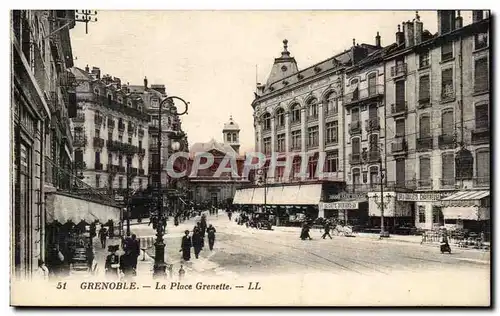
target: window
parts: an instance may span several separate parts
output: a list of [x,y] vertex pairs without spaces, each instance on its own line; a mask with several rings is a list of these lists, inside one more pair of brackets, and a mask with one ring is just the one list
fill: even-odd
[[442,99],[446,99],[453,98],[454,96],[453,74],[453,70],[452,68],[442,69],[442,80],[441,93],[441,97]]
[[139,139],[138,144],[139,149],[142,149],[142,140],[140,140]]
[[309,158],[308,169],[308,175],[310,179],[312,179],[316,178],[317,166],[317,159],[318,159],[317,155],[315,155]]
[[151,99],[151,107],[154,108],[158,108],[159,106],[159,100],[155,98],[153,99]]
[[325,140],[327,144],[334,144],[338,143],[338,122],[336,121],[332,121],[334,122],[328,122],[326,125],[326,138]]
[[373,166],[371,167],[370,168],[370,183],[372,187],[380,182],[379,180],[378,171],[378,167],[374,166]]
[[354,86],[354,90],[352,92],[352,99],[350,100],[354,101],[359,99],[359,89],[358,84],[359,80],[356,78],[350,81],[351,86]]
[[476,59],[475,61],[474,76],[474,92],[479,92],[488,91],[489,87],[489,81],[488,64],[486,56],[485,58]]
[[95,175],[96,188],[100,188],[100,175],[98,174]]
[[430,137],[431,133],[430,128],[430,119],[429,115],[423,115],[420,117],[419,126],[419,137],[422,138],[426,138]]
[[395,137],[404,137],[405,135],[405,121],[404,119],[400,119],[395,121],[396,127],[395,133]]
[[139,188],[142,188],[143,186],[143,179],[141,178],[139,178],[138,183]]
[[139,158],[139,169],[143,169],[143,158],[141,158],[143,157]]
[[488,129],[489,127],[489,104],[487,103],[480,103],[482,104],[477,104],[475,107],[475,128],[478,129]]
[[123,167],[123,156],[120,155],[118,158],[120,168],[122,165]]
[[332,150],[334,151],[327,152],[326,155],[326,172],[337,172],[338,170],[338,150]]
[[112,153],[108,153],[108,164],[112,164],[113,160],[112,157]]
[[442,123],[441,121],[442,127],[441,126],[442,131],[442,135],[447,135],[451,136],[454,135],[454,114],[453,110],[444,110],[442,114]]
[[113,134],[111,130],[109,133],[108,131],[108,140],[112,140],[113,138]]
[[130,137],[128,137],[128,143],[131,144],[132,144],[132,138]]
[[264,153],[266,154],[270,154],[271,152],[271,137],[267,137],[263,139],[264,143]]
[[442,180],[443,185],[449,185],[454,184],[455,173],[455,164],[454,153],[450,152],[452,153],[446,153],[442,154]]
[[118,187],[121,188],[123,187],[123,178],[121,175],[119,178],[119,182]]
[[378,134],[371,134],[369,137],[369,146],[370,154],[373,158],[373,155],[375,155],[379,152],[378,139]]
[[474,46],[475,50],[481,49],[487,47],[488,45],[488,33],[479,33],[474,36]]
[[425,223],[426,221],[426,217],[425,206],[421,205],[418,208],[419,223]]
[[284,178],[284,171],[285,167],[281,166],[280,167],[276,167],[276,178],[278,182],[282,182]]
[[453,58],[453,42],[449,41],[451,42],[444,43],[442,47],[441,48],[441,61],[445,61],[449,60]]
[[95,129],[95,136],[96,138],[100,138],[100,130],[99,129]]
[[476,171],[477,179],[476,183],[482,185],[484,185],[489,184],[490,180],[490,153],[488,149],[481,149],[476,152]]
[[424,75],[419,78],[419,103],[428,103],[430,100],[430,84],[429,75]]
[[120,134],[118,138],[119,143],[120,142],[123,142],[123,135]]
[[405,166],[406,160],[404,159],[400,159],[396,160],[396,185],[401,188],[404,187],[405,187],[405,180],[406,182],[405,173]]
[[263,116],[263,126],[264,130],[268,130],[271,129],[271,115],[269,113],[265,113]]
[[107,104],[110,105],[111,105],[112,101],[112,96],[113,95],[109,94],[107,96]]
[[281,127],[284,126],[285,126],[285,113],[283,109],[281,108],[277,110],[276,115],[277,126]]
[[359,154],[361,150],[360,138],[358,137],[356,137],[352,139],[352,151],[353,155],[357,154],[359,157]]
[[318,108],[317,99],[313,98],[309,100],[308,105],[308,114],[309,118],[317,118],[318,116]]
[[80,164],[83,163],[84,159],[83,161],[83,151],[79,149],[74,151],[74,159],[76,164]]
[[372,73],[368,75],[368,88],[369,96],[372,96],[376,94],[377,92],[377,86],[376,82],[377,78],[377,74],[376,73]]
[[441,207],[437,206],[433,206],[432,209],[433,224],[434,223],[439,224],[443,224],[444,222],[444,216],[442,212]]
[[300,149],[301,147],[301,131],[299,130],[294,130],[296,131],[292,131],[291,135],[292,139],[292,149]]
[[396,96],[395,98],[396,104],[396,111],[401,111],[405,110],[405,82],[404,80],[400,80],[395,83],[395,92]]
[[284,152],[286,151],[285,146],[285,135],[284,133],[282,134],[277,135],[277,151],[280,152]]
[[97,151],[95,153],[95,163],[98,164],[100,163],[100,153],[101,152]]
[[419,186],[430,186],[431,180],[431,161],[429,157],[420,157],[419,160]]
[[361,184],[361,178],[360,169],[357,168],[352,170],[353,177],[352,181],[353,185]]
[[238,137],[237,133],[233,133],[233,138],[232,136],[233,142],[238,142]]
[[159,127],[159,119],[158,115],[152,115],[151,118],[151,125],[155,127]]
[[292,164],[292,168],[294,177],[298,177],[299,173],[300,173],[301,165],[301,161],[300,157],[295,157]]
[[292,119],[292,123],[296,123],[301,121],[301,110],[299,105],[297,104],[296,104],[291,107]]
[[360,119],[359,110],[358,108],[353,108],[351,111],[351,122],[359,122]]
[[308,127],[308,146],[311,147],[318,146],[319,142],[319,131],[318,126]]
[[419,67],[422,68],[426,67],[430,65],[429,52],[427,51],[419,54]]
[[338,113],[338,99],[336,94],[332,92],[333,93],[330,93],[326,99],[326,106],[324,110],[327,115],[334,115]]

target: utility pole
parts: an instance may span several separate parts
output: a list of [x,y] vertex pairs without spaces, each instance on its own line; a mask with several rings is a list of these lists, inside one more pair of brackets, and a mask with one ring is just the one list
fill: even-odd
[[384,196],[383,198],[384,191],[383,189],[384,175],[382,167],[382,158],[381,156],[379,160],[380,180],[380,190],[381,198],[380,196],[381,201],[380,205],[381,211],[381,228],[380,237],[385,237],[385,233],[384,214]]
[[127,219],[126,228],[126,234],[129,238],[131,234],[130,229],[130,209],[129,205],[130,199],[129,193],[130,179],[130,170],[131,158],[128,154],[127,156],[127,160],[126,165],[127,163],[126,178],[126,221]]

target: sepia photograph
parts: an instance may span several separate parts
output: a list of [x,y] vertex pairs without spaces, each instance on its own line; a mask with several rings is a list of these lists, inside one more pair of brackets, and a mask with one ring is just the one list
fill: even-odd
[[493,60],[491,40],[491,10],[387,10],[381,11],[303,10],[243,11],[219,10],[23,10],[10,10],[10,108],[9,112],[10,306],[214,306],[439,307],[448,306],[491,307],[491,260],[492,236],[490,185],[492,180],[491,77]]

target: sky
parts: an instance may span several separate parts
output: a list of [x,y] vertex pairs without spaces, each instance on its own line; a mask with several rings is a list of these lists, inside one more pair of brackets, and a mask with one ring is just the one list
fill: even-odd
[[[182,117],[183,129],[187,132],[189,143],[206,142],[213,138],[222,142],[222,129],[231,114],[240,127],[241,154],[253,150],[254,144],[253,110],[251,106],[257,81],[265,84],[275,58],[279,57],[283,47],[283,39],[288,39],[288,49],[297,62],[299,69],[304,69],[350,47],[354,37],[357,43],[375,44],[376,31],[380,32],[382,45],[388,45],[394,42],[397,25],[414,18],[415,11],[130,11],[97,11],[97,22],[88,24],[89,32],[85,35],[85,25],[79,22],[71,32],[74,64],[82,69],[87,65],[101,68],[101,73],[119,77],[123,83],[142,84],[146,75],[150,84],[164,84],[168,94],[181,97],[190,103],[189,114]],[[437,32],[437,11],[418,11],[425,28],[432,33]],[[471,22],[471,11],[463,11],[464,25]]]

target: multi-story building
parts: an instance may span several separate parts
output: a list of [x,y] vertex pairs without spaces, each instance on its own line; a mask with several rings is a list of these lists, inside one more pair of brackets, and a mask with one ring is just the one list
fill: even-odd
[[131,92],[128,85],[122,84],[120,79],[107,75],[101,76],[100,69],[96,67],[82,69],[75,67],[72,70],[78,84],[76,88],[78,107],[77,117],[73,119],[74,127],[74,150],[75,162],[80,167],[83,181],[95,188],[120,196],[124,193],[126,189],[139,190],[146,188],[148,184],[148,162],[149,154],[148,147],[149,143],[148,130],[149,117],[145,112],[144,104],[141,96]]
[[69,177],[59,177],[61,169],[71,170],[73,146],[69,118],[76,114],[76,106],[72,84],[73,80],[67,69],[73,66],[73,59],[69,31],[75,24],[74,10],[13,10],[11,21],[12,77],[11,130],[12,202],[12,245],[12,275],[19,277],[29,277],[38,266],[38,260],[45,260],[47,247],[46,240],[46,228],[47,214],[46,195],[57,189],[69,186]]
[[[466,226],[470,228],[483,220],[489,219],[488,203],[490,178],[489,95],[489,22],[488,12],[473,11],[473,24],[464,26],[460,11],[438,11],[438,33],[433,36],[424,30],[418,16],[413,21],[403,22],[403,30],[396,33],[396,47],[385,56],[386,85],[386,123],[387,181],[395,183],[395,188],[388,199],[390,207],[405,213],[398,216],[412,216],[416,226],[429,229],[438,226]],[[413,190],[415,194],[397,194],[403,190]]]
[[[299,71],[297,63],[288,50],[288,43],[285,39],[281,57],[276,58],[270,74],[265,85],[259,85],[253,102],[256,139],[256,150],[269,156],[273,153],[279,153],[278,161],[288,156],[292,171],[289,177],[284,174],[285,166],[279,166],[275,170],[267,164],[264,171],[266,188],[254,188],[254,194],[243,194],[247,197],[253,197],[250,202],[244,199],[239,204],[267,204],[277,208],[281,216],[285,217],[295,212],[309,213],[310,216],[323,216],[323,210],[318,208],[320,201],[329,200],[329,194],[336,193],[344,189],[345,185],[344,171],[346,167],[345,163],[344,138],[345,131],[343,99],[343,78],[345,68],[355,64],[377,49],[376,45],[358,44],[345,51],[305,69]],[[320,151],[326,153],[324,167],[318,159]],[[306,173],[300,173],[302,164],[308,167]],[[318,164],[325,173],[323,177],[318,174]]]

